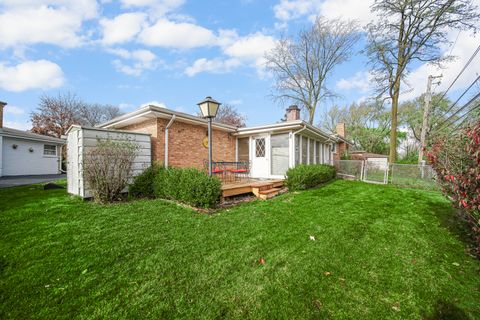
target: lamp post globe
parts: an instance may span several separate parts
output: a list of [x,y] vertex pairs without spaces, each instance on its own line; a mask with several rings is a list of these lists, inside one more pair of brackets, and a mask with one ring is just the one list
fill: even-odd
[[208,171],[210,177],[212,174],[212,120],[217,114],[219,107],[221,104],[213,99],[212,97],[208,96],[205,99],[197,104],[199,107],[203,117],[208,119]]

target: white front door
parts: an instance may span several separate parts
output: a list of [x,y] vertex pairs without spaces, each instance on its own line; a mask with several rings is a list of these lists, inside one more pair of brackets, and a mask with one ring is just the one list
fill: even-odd
[[269,159],[269,139],[268,135],[260,135],[252,137],[250,152],[252,161],[251,176],[255,178],[268,178],[270,174]]

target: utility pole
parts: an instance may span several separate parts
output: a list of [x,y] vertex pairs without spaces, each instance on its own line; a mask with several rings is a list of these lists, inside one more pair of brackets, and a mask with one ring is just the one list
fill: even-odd
[[424,110],[422,128],[421,132],[420,147],[418,160],[419,164],[422,164],[424,152],[424,148],[426,147],[426,139],[428,127],[428,120],[430,104],[432,95],[431,90],[433,79],[442,77],[442,75],[438,76],[435,76],[429,75],[427,85],[427,90],[425,94],[424,103]]

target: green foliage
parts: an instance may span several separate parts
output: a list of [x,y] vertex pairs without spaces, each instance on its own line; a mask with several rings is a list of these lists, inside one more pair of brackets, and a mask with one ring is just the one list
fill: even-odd
[[418,164],[418,151],[414,151],[416,152],[410,152],[404,156],[400,159],[396,161],[396,163],[403,164]]
[[154,187],[154,183],[156,176],[162,171],[166,169],[159,164],[155,163],[148,168],[134,179],[134,183],[129,186],[129,195],[136,198],[155,198]]
[[153,186],[154,193],[157,198],[169,199],[174,200],[197,207],[201,207],[208,208],[213,207],[219,202],[221,194],[221,183],[219,179],[215,177],[210,177],[203,172],[193,168],[171,168],[158,171]]
[[290,169],[286,172],[286,176],[285,185],[291,190],[289,191],[302,190],[314,187],[331,180],[335,178],[336,172],[335,168],[332,166],[323,164],[319,165],[304,165],[302,164]]

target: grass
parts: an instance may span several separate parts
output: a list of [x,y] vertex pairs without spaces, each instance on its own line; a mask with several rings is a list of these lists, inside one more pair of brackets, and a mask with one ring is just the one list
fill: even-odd
[[70,197],[62,190],[43,191],[39,186],[22,187],[0,190],[0,319],[139,318],[257,318],[306,319],[310,318],[391,319],[480,319],[480,262],[465,254],[464,235],[448,202],[437,192],[337,180],[318,189],[288,194],[266,202],[256,201],[210,215],[204,215],[161,200],[146,200],[103,206]]

